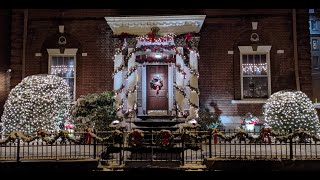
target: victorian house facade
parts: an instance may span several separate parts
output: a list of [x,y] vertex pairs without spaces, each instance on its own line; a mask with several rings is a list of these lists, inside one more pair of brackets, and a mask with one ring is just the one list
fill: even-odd
[[[0,101],[2,107],[10,90],[25,77],[34,74],[55,74],[64,78],[70,84],[72,97],[75,100],[82,95],[109,90],[115,91],[117,112],[120,117],[139,119],[145,117],[158,115],[177,118],[197,119],[199,109],[206,108],[218,114],[225,127],[238,127],[246,113],[250,112],[258,117],[262,115],[262,105],[271,94],[283,89],[299,89],[314,99],[312,83],[311,55],[310,50],[309,13],[308,9],[195,9],[185,10],[163,9],[124,10],[120,9],[65,9],[61,10],[33,9],[13,9],[10,14],[10,36],[5,36],[8,32],[1,32],[2,42],[10,43],[10,53],[2,53]],[[5,18],[1,23],[8,26]]]

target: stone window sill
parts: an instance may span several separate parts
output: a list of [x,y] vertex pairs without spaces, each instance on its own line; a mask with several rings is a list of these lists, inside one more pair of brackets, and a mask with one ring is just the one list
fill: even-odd
[[267,99],[244,99],[242,100],[232,100],[231,103],[234,104],[263,104],[265,103]]

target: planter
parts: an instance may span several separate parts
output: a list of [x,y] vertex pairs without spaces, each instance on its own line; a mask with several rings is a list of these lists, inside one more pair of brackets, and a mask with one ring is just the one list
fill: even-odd
[[254,131],[254,126],[256,125],[252,124],[245,124],[245,130],[248,131]]

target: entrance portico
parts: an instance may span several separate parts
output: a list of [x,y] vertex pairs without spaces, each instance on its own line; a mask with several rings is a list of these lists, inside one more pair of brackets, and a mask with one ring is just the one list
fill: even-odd
[[206,15],[185,15],[183,16],[154,16],[132,17],[105,17],[114,34],[113,43],[115,49],[114,62],[114,71],[113,75],[114,83],[114,89],[116,101],[117,115],[124,119],[132,118],[134,119],[140,116],[168,116],[183,117],[187,119],[197,119],[199,106],[198,71],[198,60],[199,56],[197,48],[200,38],[197,34],[200,30]]

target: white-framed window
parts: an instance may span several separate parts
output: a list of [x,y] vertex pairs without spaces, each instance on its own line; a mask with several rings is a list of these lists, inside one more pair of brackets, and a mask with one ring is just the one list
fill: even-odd
[[253,50],[252,46],[238,46],[240,53],[240,68],[241,90],[241,99],[267,99],[271,94],[271,81],[270,60],[270,52],[271,46],[258,46],[256,51]]
[[319,72],[320,70],[320,60],[319,56],[313,56],[311,57],[312,61],[312,71],[315,72]]
[[312,20],[310,20],[310,29],[313,31],[318,31],[318,21],[314,19]]
[[70,95],[71,100],[75,100],[76,94],[75,95],[76,89],[76,54],[78,49],[65,49],[64,53],[62,54],[59,49],[47,49],[48,55],[49,53],[48,59],[49,63],[48,64],[48,73],[56,75],[65,79],[68,84],[70,87]]

